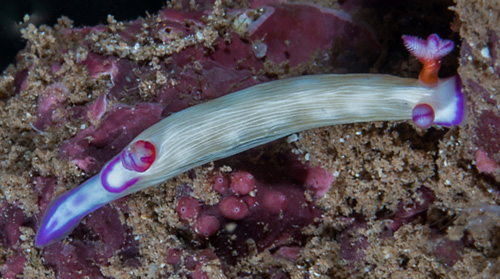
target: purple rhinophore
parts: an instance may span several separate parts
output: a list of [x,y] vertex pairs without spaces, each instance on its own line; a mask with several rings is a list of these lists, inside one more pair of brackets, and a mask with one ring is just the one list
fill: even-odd
[[433,109],[430,105],[426,104],[419,104],[413,109],[412,114],[412,119],[415,124],[421,128],[425,129],[429,127],[433,124],[435,115]]

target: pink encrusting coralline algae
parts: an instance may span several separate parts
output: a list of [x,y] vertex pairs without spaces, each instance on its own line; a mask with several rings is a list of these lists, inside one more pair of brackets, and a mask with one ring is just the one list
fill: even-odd
[[[14,251],[0,271],[8,279],[22,274],[25,260],[21,255],[19,226],[30,227],[37,232],[34,243],[44,260],[43,264],[52,269],[58,278],[107,278],[102,268],[119,265],[132,271],[141,268],[141,245],[148,241],[127,219],[136,214],[128,205],[128,195],[159,184],[199,166],[216,161],[206,172],[189,171],[187,176],[194,180],[204,175],[208,185],[204,188],[212,197],[202,199],[196,184],[179,183],[173,196],[164,197],[171,218],[166,226],[171,238],[165,241],[165,261],[154,266],[167,276],[190,276],[194,278],[212,278],[208,265],[218,262],[223,270],[259,253],[269,253],[274,260],[294,262],[301,258],[310,236],[304,232],[323,223],[325,207],[317,206],[335,184],[335,175],[322,164],[307,162],[309,158],[299,151],[282,151],[277,155],[263,155],[254,150],[242,155],[237,154],[291,134],[289,144],[300,131],[331,125],[362,122],[411,120],[420,129],[436,126],[452,126],[462,124],[466,108],[459,77],[437,78],[441,59],[453,49],[453,43],[432,34],[426,40],[404,35],[404,45],[425,65],[418,79],[376,74],[315,75],[278,80],[278,74],[266,74],[271,64],[298,67],[313,60],[318,64],[335,64],[344,71],[367,71],[380,46],[370,30],[363,25],[355,23],[347,13],[308,4],[285,4],[263,1],[268,5],[225,11],[232,23],[223,36],[207,32],[217,30],[205,19],[219,16],[211,9],[193,12],[164,9],[148,20],[141,19],[122,25],[108,42],[96,40],[108,27],[67,28],[59,31],[72,38],[78,38],[80,45],[62,49],[61,53],[74,56],[73,66],[81,70],[89,81],[99,85],[91,102],[74,102],[72,88],[61,73],[69,66],[66,60],[52,61],[52,81],[38,96],[32,128],[42,134],[77,120],[80,125],[59,147],[58,156],[76,166],[90,178],[77,187],[64,192],[60,180],[42,173],[31,179],[40,213],[27,217],[20,208],[4,202],[0,207],[0,226],[12,234],[0,235],[4,247]],[[368,221],[359,213],[345,218],[346,230],[338,235],[340,258],[353,262],[363,259],[370,245],[366,238],[353,239],[352,234],[365,228]],[[388,235],[425,213],[436,196],[423,185],[417,192],[423,198],[400,203],[394,214],[380,218],[390,221]],[[27,92],[27,81],[33,68],[18,73],[15,83],[18,95]],[[272,278],[287,278],[287,272],[278,268],[265,271]],[[485,173],[492,171],[492,163],[484,158],[484,152],[477,155]],[[344,45],[341,53],[328,53],[333,43]],[[442,247],[438,247],[435,254],[446,257]],[[122,56],[116,54],[117,48],[123,48]],[[146,48],[154,55],[141,53]],[[243,271],[239,276],[252,276]]]
[[[304,188],[299,186],[305,182],[306,177],[295,180],[293,175],[289,173],[282,173],[270,164],[261,164],[257,166],[253,165],[240,166],[241,169],[247,169],[264,176],[257,180],[250,172],[239,170],[235,171],[230,174],[216,173],[213,177],[213,189],[222,195],[220,202],[214,205],[206,205],[191,197],[190,188],[179,198],[176,210],[180,218],[199,235],[208,239],[215,248],[216,254],[229,263],[234,264],[236,259],[248,255],[248,248],[246,244],[250,240],[255,242],[258,251],[262,251],[267,248],[289,247],[295,245],[303,245],[304,241],[301,230],[308,225],[319,221],[322,213],[315,207],[314,203],[305,199]],[[333,183],[329,183],[320,185],[328,188]],[[325,173],[326,178],[332,178],[332,174]],[[316,175],[317,180],[324,180],[324,178]],[[308,172],[311,168],[304,168],[304,173]],[[292,172],[293,168],[288,169]]]

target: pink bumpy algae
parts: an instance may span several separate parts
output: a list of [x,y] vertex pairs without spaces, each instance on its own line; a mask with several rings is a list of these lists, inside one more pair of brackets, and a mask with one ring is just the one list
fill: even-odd
[[[194,200],[189,196],[190,191],[185,192],[187,196],[179,197],[177,211],[180,219],[187,221],[184,212],[199,212],[198,217],[191,229],[203,237],[208,237],[209,242],[213,245],[216,255],[229,264],[234,264],[237,259],[248,255],[248,241],[254,242],[259,252],[268,249],[274,250],[292,245],[296,247],[304,245],[306,238],[302,233],[302,229],[321,220],[321,212],[315,207],[314,202],[307,201],[305,197],[306,188],[302,181],[295,182],[288,172],[281,170],[268,162],[263,161],[256,165],[245,162],[230,165],[241,167],[230,174],[217,174],[211,187],[216,187],[225,179],[229,185],[238,184],[238,188],[253,189],[243,194],[230,188],[221,193],[221,201],[214,205],[203,204],[199,210],[199,204],[194,202],[184,211],[179,211],[180,206],[187,207],[187,200]],[[257,174],[261,177],[255,177],[252,173]],[[330,188],[330,184],[322,186]],[[245,172],[241,169],[251,169]]]

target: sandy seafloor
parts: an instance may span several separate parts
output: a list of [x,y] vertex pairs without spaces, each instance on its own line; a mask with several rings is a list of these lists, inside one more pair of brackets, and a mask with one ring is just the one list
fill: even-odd
[[[295,141],[283,139],[230,159],[200,167],[149,189],[122,199],[96,214],[56,247],[34,248],[34,237],[41,214],[40,207],[47,205],[49,199],[75,187],[94,174],[96,170],[84,171],[60,152],[62,144],[87,126],[100,124],[84,117],[68,120],[64,108],[58,107],[52,122],[36,122],[42,93],[59,81],[72,93],[61,102],[68,106],[88,106],[111,87],[109,76],[93,79],[78,59],[88,51],[156,65],[169,62],[168,56],[193,46],[193,42],[170,37],[171,49],[160,53],[150,45],[139,57],[123,51],[123,45],[116,41],[116,30],[123,26],[110,18],[98,36],[87,38],[89,43],[74,51],[70,51],[79,38],[63,33],[72,25],[68,19],[61,19],[57,27],[28,27],[24,32],[28,47],[18,54],[16,64],[9,66],[0,78],[0,202],[2,215],[0,219],[0,274],[5,278],[189,278],[203,275],[215,278],[500,278],[500,125],[499,103],[500,99],[500,1],[465,1],[384,1],[349,1],[314,1],[320,5],[348,9],[354,19],[370,26],[380,46],[380,52],[363,69],[367,72],[417,77],[420,67],[419,62],[407,54],[400,40],[402,34],[425,36],[434,32],[455,42],[457,48],[444,59],[441,76],[460,75],[468,100],[466,122],[459,127],[420,129],[409,122],[382,122],[333,126],[298,133]],[[221,196],[212,190],[212,173],[217,172],[227,173],[263,158],[270,158],[289,153],[298,154],[299,160],[311,166],[320,166],[334,177],[332,185],[322,198],[314,199],[307,190],[304,195],[322,214],[321,220],[302,229],[303,240],[299,243],[284,241],[261,252],[252,251],[229,264],[211,252],[220,251],[211,240],[198,237],[188,225],[180,221],[175,209],[180,195],[179,187],[189,188],[189,195],[207,204],[215,204]],[[333,44],[331,48],[299,65],[267,62],[259,75],[271,79],[307,74],[339,72],[334,65],[321,60],[323,54],[330,54],[340,47]],[[217,5],[202,29],[205,39],[194,44],[209,51],[231,26],[231,14],[222,11],[249,7],[246,1]],[[156,77],[138,85],[141,101],[151,102],[155,84],[164,84],[162,78]],[[49,188],[37,187],[41,182],[54,186],[47,199],[44,192]],[[100,219],[122,228],[114,230],[98,223]],[[22,71],[27,73],[26,84],[16,84]],[[137,101],[122,98],[109,101],[133,104]],[[188,106],[204,101],[187,96]],[[98,44],[116,46],[99,52]],[[113,243],[112,237],[115,232],[123,243]],[[172,260],[172,250],[180,254],[179,260]],[[204,6],[191,5],[191,10],[203,10]],[[284,253],[283,247],[292,248],[292,255]],[[183,6],[174,0],[173,10]]]

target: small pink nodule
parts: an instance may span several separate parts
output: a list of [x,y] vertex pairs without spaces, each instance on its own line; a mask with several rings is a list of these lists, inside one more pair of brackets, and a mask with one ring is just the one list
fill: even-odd
[[248,195],[255,187],[255,180],[252,174],[249,173],[245,171],[235,171],[231,176],[231,180],[230,187],[235,194],[242,195]]
[[198,235],[205,237],[209,237],[213,235],[219,230],[220,226],[220,222],[217,218],[217,217],[209,215],[206,215],[199,218],[194,225],[195,231]]
[[181,197],[178,202],[176,209],[177,212],[179,217],[182,221],[187,221],[191,220],[196,219],[201,209],[201,207],[199,203],[195,198],[189,197]]
[[222,215],[226,218],[230,220],[241,220],[248,216],[249,212],[248,205],[241,200],[235,197],[229,197],[222,200],[219,205],[219,209]]
[[153,143],[148,141],[140,140],[131,145],[131,147],[123,151],[120,156],[122,164],[125,169],[134,171],[139,172],[143,172],[149,169],[149,168],[155,160],[156,156],[156,149]]
[[412,112],[412,119],[416,125],[420,127],[421,128],[427,128],[431,126],[433,124],[435,116],[433,108],[430,105],[426,104],[420,104],[416,105]]
[[216,175],[215,175],[213,179],[214,179],[212,188],[217,192],[220,194],[224,194],[225,192],[229,187],[229,182],[227,178],[222,174],[218,174]]

